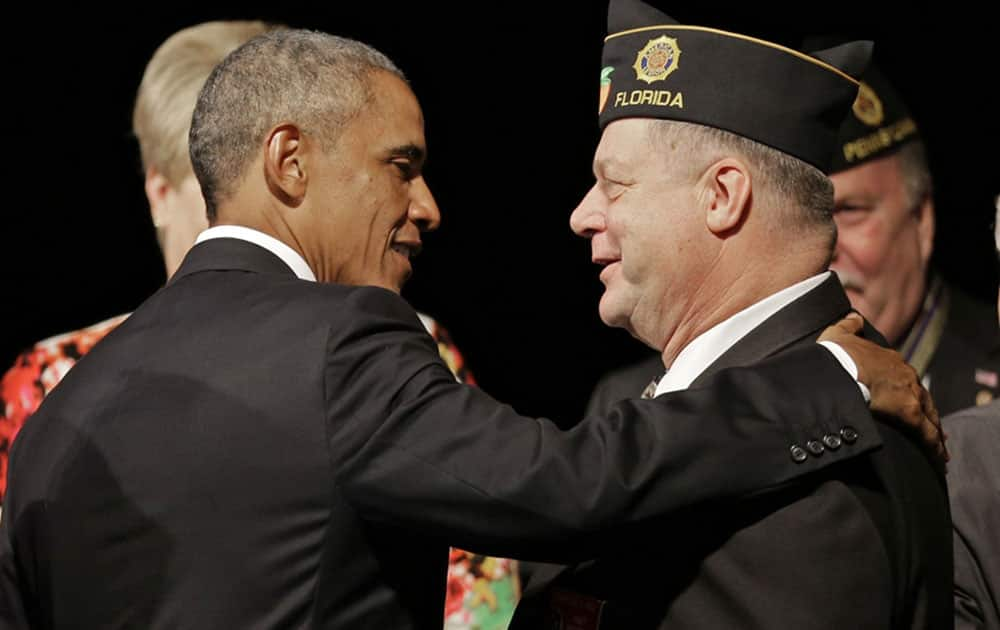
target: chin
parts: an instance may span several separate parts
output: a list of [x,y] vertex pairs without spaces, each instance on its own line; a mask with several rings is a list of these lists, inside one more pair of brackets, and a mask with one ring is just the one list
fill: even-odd
[[398,294],[402,291],[403,287],[410,278],[412,274],[412,270],[406,269],[387,273],[378,278],[377,284],[381,287]]
[[609,327],[620,328],[628,328],[628,318],[623,309],[618,308],[608,297],[606,292],[599,304],[599,315],[603,323]]

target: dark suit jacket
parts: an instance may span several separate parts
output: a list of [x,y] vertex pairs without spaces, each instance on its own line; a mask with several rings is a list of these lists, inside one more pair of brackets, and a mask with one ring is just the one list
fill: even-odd
[[956,628],[962,630],[1000,630],[1000,400],[994,400],[991,404],[967,409],[944,418],[942,422],[949,438],[948,444],[952,459],[949,465],[948,481],[954,530]]
[[[865,413],[856,386],[825,349],[813,347],[753,370],[721,372],[708,389],[624,404],[562,432],[550,421],[525,418],[482,392],[456,382],[411,308],[398,295],[378,288],[315,284],[297,279],[279,259],[258,246],[230,238],[195,245],[174,278],[77,364],[24,428],[14,444],[0,535],[0,625],[29,622],[33,628],[441,628],[447,544],[496,555],[568,561],[601,548],[616,530],[714,498],[732,504],[751,493],[878,447],[881,441],[870,420],[858,419],[859,440],[827,456],[797,463],[788,455],[791,441]],[[827,391],[808,392],[802,375],[817,373],[832,384]]]
[[[944,479],[925,457],[919,446],[891,426],[878,424],[885,445],[880,450],[734,506],[717,505],[676,515],[658,524],[659,541],[650,543],[653,532],[641,530],[612,553],[561,572],[546,586],[531,584],[515,614],[512,628],[560,627],[558,622],[589,608],[597,612],[601,628],[741,629],[806,628],[947,628],[951,626],[951,579],[950,524]],[[814,341],[823,328],[844,316],[851,308],[837,280],[833,277],[774,315],[734,345],[693,382],[689,391],[700,391],[722,368],[751,365]],[[821,458],[843,449],[843,434],[800,433],[797,442]],[[849,423],[863,422],[870,413],[863,409]],[[805,387],[826,388],[818,377]]]
[[648,356],[636,362],[625,365],[609,371],[601,377],[595,386],[588,401],[587,414],[597,414],[604,413],[622,400],[638,397],[652,380],[661,377],[664,373],[664,367],[660,353],[650,350]]

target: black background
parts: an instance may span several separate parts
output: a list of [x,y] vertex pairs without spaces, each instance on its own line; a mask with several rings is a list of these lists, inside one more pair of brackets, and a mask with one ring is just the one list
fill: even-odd
[[[8,17],[5,42],[4,187],[7,196],[3,238],[0,362],[8,366],[17,352],[44,337],[77,328],[132,309],[164,282],[164,273],[142,189],[138,151],[130,132],[131,107],[144,65],[161,41],[178,29],[207,19],[262,19],[332,32],[369,42],[393,58],[407,74],[424,108],[429,149],[428,179],[444,215],[441,230],[429,236],[406,295],[416,307],[438,318],[451,332],[483,388],[525,412],[568,420],[580,413],[589,389],[602,370],[640,356],[645,350],[621,331],[604,328],[595,311],[601,288],[586,243],[568,230],[568,215],[591,184],[590,161],[598,140],[596,113],[601,44],[605,30],[606,3],[592,2],[425,3],[372,2],[307,4],[137,5],[117,10],[91,6],[68,11],[42,4]],[[800,35],[830,30],[876,40],[876,60],[902,89],[927,140],[936,179],[938,212],[937,263],[948,278],[985,299],[995,298],[997,278],[991,239],[992,195],[1000,190],[994,146],[997,140],[997,53],[983,10],[949,4],[856,2],[781,6],[678,2],[662,7],[681,21],[731,29],[793,45]]]

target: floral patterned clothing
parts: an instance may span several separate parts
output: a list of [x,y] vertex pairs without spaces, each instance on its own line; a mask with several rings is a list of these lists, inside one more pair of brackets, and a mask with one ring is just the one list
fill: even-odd
[[4,375],[0,383],[0,502],[5,494],[8,460],[10,447],[18,432],[28,417],[36,411],[43,399],[61,380],[74,364],[108,333],[127,318],[128,314],[114,317],[80,330],[55,336],[39,342],[17,357],[14,364]]

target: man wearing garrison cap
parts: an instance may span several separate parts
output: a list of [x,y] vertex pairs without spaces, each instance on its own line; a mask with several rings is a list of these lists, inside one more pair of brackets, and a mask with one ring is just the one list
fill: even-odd
[[[986,404],[1000,396],[1000,333],[995,325],[997,315],[991,304],[979,301],[944,281],[931,264],[935,232],[935,210],[932,179],[920,133],[900,95],[879,70],[870,65],[864,74],[856,100],[840,127],[829,170],[835,189],[835,219],[838,239],[830,269],[837,273],[854,308],[867,317],[917,371],[942,414]],[[590,411],[599,411],[622,399],[636,396],[662,366],[659,353],[606,374],[595,388],[590,401]]]
[[835,218],[838,228],[838,240],[831,268],[839,275],[853,306],[870,320],[917,370],[942,414],[987,403],[1000,395],[1000,337],[993,305],[976,300],[944,281],[930,266],[935,234],[935,212],[932,181],[919,131],[900,96],[883,75],[871,66],[865,75],[857,98],[840,131],[831,169],[835,192]]
[[[814,341],[819,330],[852,309],[838,279],[827,270],[834,249],[833,188],[825,173],[837,141],[838,126],[854,102],[872,44],[858,41],[807,54],[752,37],[701,26],[680,24],[639,0],[612,0],[603,55],[599,103],[602,137],[593,161],[596,183],[572,214],[571,229],[589,239],[605,290],[598,309],[605,324],[621,327],[662,354],[661,375],[650,395],[701,387],[712,374],[730,366],[747,366]],[[708,504],[622,532],[620,543],[590,562],[545,573],[528,586],[512,628],[926,628],[951,627],[951,527],[943,478],[912,440],[887,425],[878,424],[885,446],[865,458],[758,495],[755,503],[737,507]],[[802,434],[786,455],[799,463],[827,457],[856,436],[849,422],[815,434]],[[808,379],[810,388],[825,388],[822,378]]]

